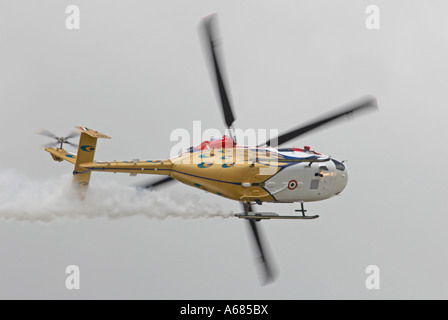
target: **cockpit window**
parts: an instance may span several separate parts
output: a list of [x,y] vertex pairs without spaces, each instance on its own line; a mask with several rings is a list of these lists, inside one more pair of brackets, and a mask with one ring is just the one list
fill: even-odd
[[335,165],[337,170],[344,171],[345,171],[345,165],[338,161],[333,159],[331,159]]

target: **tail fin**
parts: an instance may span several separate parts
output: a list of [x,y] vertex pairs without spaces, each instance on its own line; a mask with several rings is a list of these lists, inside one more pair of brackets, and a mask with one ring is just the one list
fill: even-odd
[[81,131],[80,140],[79,142],[77,155],[75,163],[75,167],[73,172],[74,176],[73,182],[75,186],[87,187],[89,183],[91,174],[90,170],[83,169],[80,165],[89,162],[93,162],[94,158],[97,141],[98,138],[110,139],[110,137],[99,132],[85,127],[74,127]]

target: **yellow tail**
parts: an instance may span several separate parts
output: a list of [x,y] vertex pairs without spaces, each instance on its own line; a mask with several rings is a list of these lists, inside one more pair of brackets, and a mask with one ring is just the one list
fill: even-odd
[[75,127],[81,131],[77,155],[73,154],[61,148],[45,148],[46,151],[50,153],[55,161],[67,161],[74,164],[73,179],[74,186],[84,191],[89,184],[92,171],[101,172],[128,173],[131,175],[144,174],[171,175],[171,171],[173,164],[169,159],[165,160],[149,160],[141,161],[137,159],[130,161],[116,161],[98,162],[94,161],[94,157],[98,138],[103,138],[110,139],[110,137],[99,132],[85,127]]
[[73,173],[74,177],[73,182],[75,186],[87,187],[89,183],[90,179],[91,171],[87,169],[81,167],[81,164],[93,162],[98,138],[110,139],[110,137],[101,133],[85,127],[74,127],[81,131],[77,154],[75,162],[75,167]]

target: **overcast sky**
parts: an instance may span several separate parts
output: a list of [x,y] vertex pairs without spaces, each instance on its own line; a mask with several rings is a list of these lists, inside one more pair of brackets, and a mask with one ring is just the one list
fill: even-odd
[[[12,210],[5,211],[0,202],[0,298],[63,298],[228,299],[311,299],[448,298],[446,228],[448,221],[445,208],[447,175],[442,163],[447,155],[446,103],[448,42],[447,2],[437,1],[292,1],[0,1],[0,124],[2,128],[0,167],[2,199]],[[63,136],[79,125],[91,127],[112,137],[98,142],[96,160],[166,159],[176,142],[170,141],[170,133],[176,128],[192,129],[193,120],[201,120],[203,128],[225,129],[201,46],[199,23],[204,16],[217,11],[228,79],[238,127],[284,131],[364,95],[377,96],[380,110],[292,141],[289,146],[309,145],[317,151],[348,162],[349,184],[340,197],[305,205],[310,214],[320,214],[320,219],[309,221],[261,221],[278,273],[277,281],[262,288],[245,222],[232,217],[152,219],[151,206],[146,214],[117,213],[114,219],[101,207],[88,214],[67,208],[72,202],[54,201],[73,169],[71,164],[54,162],[39,146],[49,141],[34,133],[43,127]],[[224,216],[240,210],[239,204],[177,183],[153,193],[150,203],[168,203],[171,211],[185,211],[184,204],[191,198],[203,214],[214,210]],[[129,192],[128,187],[149,178],[93,173],[91,187],[110,186],[111,193]],[[74,264],[81,270],[81,290],[68,291],[65,286],[65,267]],[[379,266],[381,289],[369,291],[365,285],[367,265]],[[380,8],[380,30],[366,29],[366,6],[373,4]],[[66,29],[66,7],[73,4],[80,8],[80,30]],[[264,204],[259,210],[291,214],[298,204]],[[50,213],[32,211],[44,202],[61,205]],[[19,221],[25,207],[31,218]]]

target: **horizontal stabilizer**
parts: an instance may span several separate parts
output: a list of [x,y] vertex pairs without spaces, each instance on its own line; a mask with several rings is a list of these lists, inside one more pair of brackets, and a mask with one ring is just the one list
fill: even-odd
[[56,148],[45,148],[45,151],[49,152],[52,156],[55,161],[61,161],[65,160],[73,164],[75,164],[77,157],[76,155],[66,151],[67,150]]

